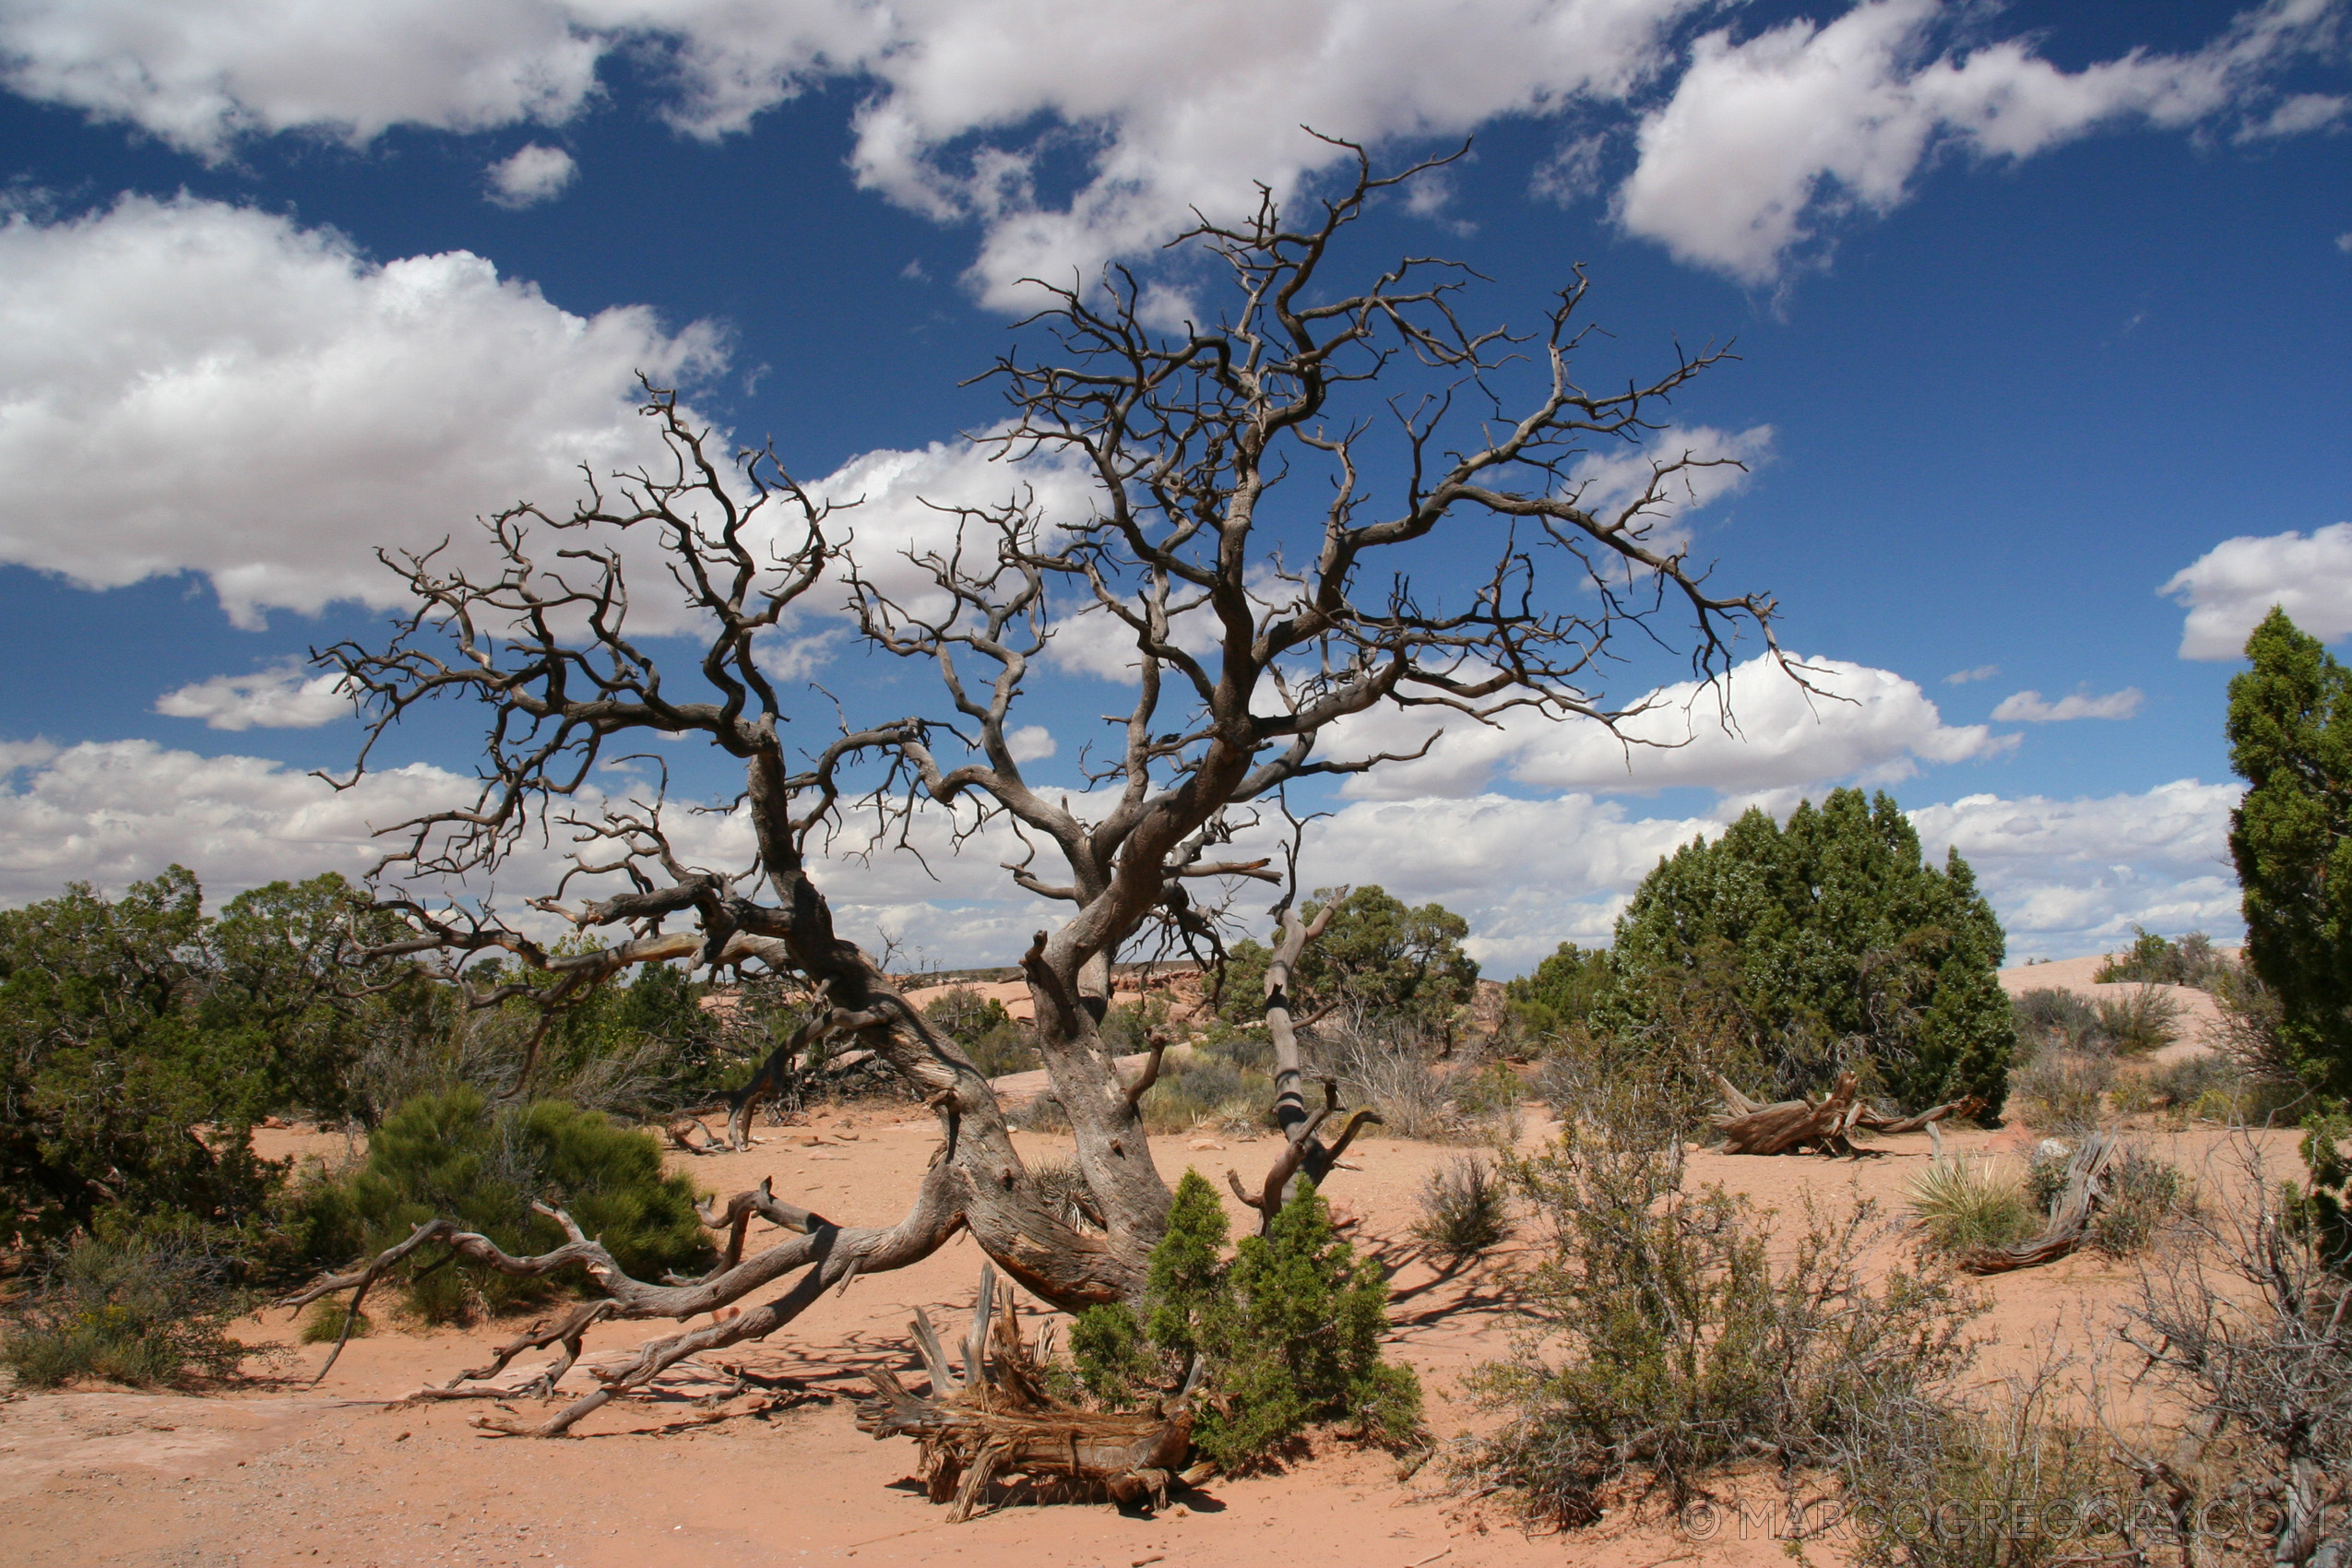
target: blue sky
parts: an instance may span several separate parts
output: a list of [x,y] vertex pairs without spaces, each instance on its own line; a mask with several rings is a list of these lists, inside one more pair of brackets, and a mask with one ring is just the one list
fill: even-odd
[[[1676,518],[1725,582],[1777,594],[1784,638],[1858,701],[1810,707],[1766,682],[1740,684],[1741,729],[1625,768],[1577,733],[1447,737],[1428,765],[1330,800],[1311,880],[1372,880],[1465,910],[1490,973],[1515,972],[1565,936],[1592,942],[1658,852],[1753,802],[1779,812],[1845,781],[1891,789],[1936,849],[1955,843],[1978,869],[2021,958],[2103,950],[2132,925],[2234,932],[2222,698],[2244,630],[2274,600],[2332,641],[2352,631],[2352,103],[2345,5],[1715,4],[1713,0],[1159,6],[982,0],[897,6],[708,0],[404,0],[327,16],[292,0],[0,0],[0,649],[17,672],[0,705],[0,900],[192,864],[215,892],[365,859],[367,827],[451,787],[470,764],[471,715],[436,713],[395,738],[395,771],[333,797],[305,773],[348,761],[359,730],[298,661],[313,645],[373,633],[389,602],[371,547],[433,540],[518,495],[566,497],[571,466],[638,451],[632,374],[675,378],[705,419],[869,500],[869,536],[1003,481],[957,443],[999,415],[992,391],[960,385],[1012,343],[1024,273],[1159,257],[1188,206],[1229,211],[1257,179],[1296,194],[1329,175],[1301,121],[1404,160],[1474,137],[1472,155],[1362,226],[1360,257],[1442,251],[1481,270],[1479,317],[1526,327],[1575,262],[1592,275],[1592,383],[1657,366],[1672,346],[1735,339],[1738,355],[1677,404],[1679,439],[1751,458],[1751,476]],[[989,853],[953,865],[841,867],[833,894],[855,919],[943,963],[1004,961],[1034,921]],[[1078,668],[1038,682],[1028,706],[1068,771],[1106,685]],[[909,679],[834,649],[820,676],[855,704],[904,704]],[[1630,697],[1675,671],[1636,659],[1611,690]],[[726,780],[682,758],[690,788]]]

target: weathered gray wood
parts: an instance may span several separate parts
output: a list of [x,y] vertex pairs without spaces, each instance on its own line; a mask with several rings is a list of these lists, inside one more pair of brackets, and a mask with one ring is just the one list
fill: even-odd
[[1812,1146],[1833,1154],[1852,1152],[1845,1135],[1855,1124],[1860,1111],[1858,1081],[1853,1074],[1842,1075],[1831,1094],[1821,1102],[1798,1099],[1760,1106],[1739,1093],[1728,1082],[1718,1079],[1720,1088],[1726,1092],[1726,1111],[1714,1119],[1714,1125],[1724,1135],[1726,1153],[1776,1155]]
[[[1047,1394],[1041,1368],[1022,1345],[1010,1290],[998,1295],[992,1269],[984,1277],[973,1339],[968,1343],[967,1376],[960,1385],[935,1370],[932,1397],[909,1393],[887,1367],[864,1370],[875,1396],[860,1402],[856,1424],[876,1438],[912,1437],[922,1448],[921,1467],[932,1501],[951,1503],[951,1521],[967,1519],[984,1503],[988,1486],[1001,1475],[1044,1477],[1102,1488],[1114,1501],[1134,1504],[1161,1502],[1176,1480],[1206,1479],[1206,1470],[1184,1471],[1194,1419],[1188,1396],[1179,1396],[1153,1413],[1111,1413],[1069,1408]],[[912,1329],[928,1365],[938,1351],[927,1317],[919,1312]],[[980,1372],[990,1340],[993,1340],[993,1376]]]
[[2089,1134],[2069,1160],[2065,1184],[2041,1235],[2006,1247],[1976,1247],[1960,1259],[1962,1268],[1979,1275],[2007,1272],[2047,1264],[2075,1252],[2085,1241],[2090,1217],[2107,1201],[2106,1173],[2121,1148],[2113,1135],[2102,1132]]

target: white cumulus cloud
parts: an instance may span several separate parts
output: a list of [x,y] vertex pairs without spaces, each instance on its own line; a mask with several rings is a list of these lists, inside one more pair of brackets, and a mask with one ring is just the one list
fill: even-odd
[[1946,847],[1955,847],[1970,863],[2010,937],[2010,962],[2027,956],[2060,957],[2111,950],[2135,925],[2176,936],[2196,928],[2227,939],[2241,931],[2239,895],[2227,849],[2228,816],[2244,790],[2238,782],[2212,785],[2184,778],[2137,793],[2069,800],[1979,794],[1908,812],[1930,857],[1940,863]]
[[1584,510],[1609,521],[1649,489],[1658,467],[1688,457],[1695,464],[1674,474],[1662,489],[1660,499],[1645,515],[1656,519],[1648,541],[1653,549],[1671,550],[1688,541],[1681,520],[1716,500],[1744,489],[1756,469],[1770,461],[1776,432],[1770,424],[1760,424],[1732,433],[1705,425],[1669,426],[1657,432],[1642,445],[1589,453],[1578,458],[1569,472],[1569,489]]
[[519,209],[552,199],[567,188],[577,177],[577,165],[567,150],[540,144],[530,144],[490,166],[486,172],[487,196],[495,205]]
[[53,224],[17,213],[0,227],[0,480],[11,500],[0,525],[0,559],[101,588],[184,571],[207,576],[233,621],[252,626],[275,607],[314,612],[337,599],[391,605],[396,582],[370,555],[374,545],[427,549],[451,534],[468,540],[472,517],[527,497],[563,505],[579,490],[578,464],[609,470],[649,451],[652,428],[636,413],[637,371],[669,382],[717,363],[719,346],[707,327],[668,331],[643,307],[576,316],[464,251],[373,263],[335,233],[220,202],[126,197],[108,210]]
[[2158,591],[2188,607],[2179,655],[2189,659],[2223,660],[2240,657],[2248,636],[2274,607],[2282,608],[2305,633],[2330,641],[2352,632],[2352,523],[2339,522],[2305,536],[2294,530],[2270,536],[2239,536],[2222,542],[2174,575]]
[[[1562,115],[1575,130],[1536,183],[1561,193],[1597,186],[1609,134],[1637,123],[1638,164],[1616,201],[1622,224],[1702,266],[1763,279],[1841,208],[1890,208],[1940,145],[2018,159],[2118,120],[2177,126],[2234,114],[2254,134],[2298,134],[2337,123],[2327,94],[2278,99],[2268,78],[2335,14],[2337,0],[2268,0],[2185,55],[2140,51],[2064,72],[2019,38],[1973,42],[1989,13],[1956,0],[1869,0],[1823,23],[1801,19],[1740,40],[1728,29],[1698,33],[1739,9],[1726,0],[1303,0],[1272,7],[1241,0],[392,0],[340,8],[298,0],[0,0],[0,78],[17,92],[133,124],[208,160],[232,157],[242,137],[301,129],[362,144],[397,124],[465,131],[570,121],[597,101],[600,63],[623,53],[651,71],[668,120],[703,137],[742,130],[761,112],[827,80],[857,84],[850,163],[858,181],[912,210],[980,226],[973,281],[992,303],[1016,303],[1021,278],[1089,275],[1107,258],[1147,253],[1202,210],[1236,215],[1260,178],[1286,198],[1344,158],[1300,126],[1376,145],[1456,138],[1501,117]],[[1039,164],[1075,150],[1084,162],[1074,191],[1040,196]]]
[[208,729],[239,731],[250,728],[315,728],[352,715],[355,707],[339,673],[308,676],[300,667],[284,666],[244,676],[217,676],[172,690],[156,700],[155,711],[165,716],[205,719]]
[[2272,0],[2242,14],[2205,48],[2182,55],[2139,51],[2068,73],[2038,55],[2026,40],[2001,40],[1972,48],[1948,41],[1946,28],[1958,10],[1933,0],[1867,0],[1825,24],[1801,18],[1742,39],[1728,28],[1700,36],[1669,101],[1644,115],[1636,137],[1639,160],[1613,199],[1617,219],[1627,231],[1659,242],[1680,258],[1757,284],[1776,279],[1827,223],[1852,210],[1883,214],[1907,199],[1914,177],[1944,147],[1980,158],[2023,159],[2123,119],[2172,127],[2204,122],[2256,98],[2267,71],[2326,37],[2335,0]]
[[2013,694],[1994,708],[1991,717],[1994,721],[2046,723],[2086,719],[2126,719],[2137,714],[2144,696],[2138,688],[2127,688],[2103,695],[2071,694],[2053,702],[2046,700],[2037,691],[2025,690]]
[[1985,725],[1947,726],[1936,706],[1916,683],[1894,672],[1841,660],[1802,659],[1812,692],[1801,688],[1764,655],[1738,665],[1717,690],[1686,682],[1647,693],[1638,713],[1620,724],[1628,744],[1594,721],[1552,723],[1515,712],[1494,725],[1477,725],[1440,710],[1380,710],[1337,726],[1321,751],[1332,756],[1410,753],[1433,732],[1443,735],[1421,759],[1392,765],[1349,780],[1345,792],[1359,798],[1471,794],[1483,790],[1498,772],[1524,785],[1560,790],[1640,792],[1686,785],[1745,795],[1846,779],[1880,784],[1913,776],[1921,762],[1945,764],[1992,757],[2014,747],[2017,737],[1993,734]]
[[1008,750],[1016,763],[1025,763],[1050,758],[1056,754],[1058,747],[1054,737],[1047,727],[1039,724],[1019,726],[1005,736]]
[[340,794],[302,770],[259,757],[203,755],[143,741],[80,743],[29,758],[13,776],[0,774],[0,903],[16,904],[53,897],[67,880],[87,880],[113,891],[179,862],[196,871],[209,893],[224,897],[279,878],[299,878],[334,870],[357,877],[379,857],[371,831],[427,809],[470,797],[471,780],[422,764],[370,777]]
[[[0,906],[50,897],[69,879],[115,890],[176,862],[192,867],[216,898],[280,877],[363,873],[382,852],[374,829],[472,797],[473,780],[423,764],[376,775],[339,794],[313,776],[265,758],[202,755],[138,740],[58,747],[38,741],[0,743]],[[1575,790],[1540,801],[1490,794],[1353,802],[1311,826],[1301,873],[1310,886],[1377,883],[1408,902],[1441,901],[1470,921],[1472,952],[1498,974],[1527,968],[1563,940],[1604,944],[1627,899],[1659,859],[1697,837],[1714,837],[1746,802],[1728,799],[1705,817],[1640,815],[1626,802]],[[2009,932],[2012,959],[2110,950],[2136,923],[2174,935],[2193,928],[2229,937],[2239,929],[2225,832],[2241,786],[2184,779],[2136,794],[2074,800],[1977,794],[1908,813],[1933,862],[1954,845],[1969,861]],[[919,859],[852,815],[815,869],[845,933],[949,965],[1010,962],[1038,926],[1057,924],[1065,909],[1015,893],[1000,862],[1022,859],[1022,848],[1001,822],[956,845],[968,814],[922,811],[909,830]],[[751,833],[741,812],[671,814],[673,841],[690,863],[739,868],[751,858]],[[469,887],[521,916],[523,897],[549,890],[572,847],[560,828],[548,845],[532,839],[494,882]],[[1236,841],[1241,855],[1271,849],[1270,828]],[[1236,912],[1253,918],[1264,889],[1248,885]],[[592,814],[603,799],[590,788],[574,803]],[[1794,794],[1769,808],[1785,819]]]

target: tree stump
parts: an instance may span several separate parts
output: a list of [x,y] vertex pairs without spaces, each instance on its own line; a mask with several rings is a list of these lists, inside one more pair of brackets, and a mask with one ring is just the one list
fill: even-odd
[[1211,1467],[1183,1467],[1190,1450],[1192,1384],[1154,1413],[1110,1413],[1071,1408],[1047,1394],[1042,1360],[1022,1344],[1010,1286],[999,1290],[992,1265],[984,1265],[970,1333],[962,1346],[963,1375],[950,1370],[931,1320],[919,1308],[909,1332],[932,1380],[930,1397],[911,1394],[887,1368],[864,1372],[876,1393],[858,1405],[857,1425],[876,1438],[910,1436],[921,1446],[921,1469],[932,1502],[951,1503],[951,1523],[968,1520],[984,1502],[992,1482],[1015,1476],[1052,1479],[1083,1494],[1099,1491],[1116,1504],[1164,1507],[1170,1486],[1205,1480]]

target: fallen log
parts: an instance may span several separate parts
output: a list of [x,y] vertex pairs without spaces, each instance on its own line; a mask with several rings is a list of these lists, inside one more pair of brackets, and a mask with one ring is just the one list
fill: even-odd
[[932,1379],[931,1396],[915,1396],[885,1367],[864,1372],[875,1396],[858,1404],[857,1425],[878,1439],[907,1435],[921,1446],[921,1471],[931,1501],[951,1503],[950,1522],[968,1520],[984,1501],[991,1483],[1016,1476],[1058,1483],[1079,1493],[1104,1493],[1116,1504],[1164,1507],[1170,1487],[1206,1480],[1210,1466],[1184,1468],[1192,1438],[1191,1383],[1151,1414],[1086,1411],[1064,1405],[1047,1393],[1042,1360],[1022,1344],[1011,1288],[999,1289],[992,1265],[984,1265],[970,1333],[962,1345],[963,1373],[952,1371],[929,1316],[918,1309],[909,1331]]
[[1971,1273],[1982,1275],[2007,1272],[2044,1265],[2073,1253],[2086,1240],[2090,1218],[2108,1199],[2106,1177],[2109,1166],[2120,1152],[2120,1145],[2110,1134],[2089,1134],[2070,1159],[2064,1185],[2040,1236],[2002,1247],[1978,1246],[1961,1256],[1960,1266]]
[[1860,1112],[1858,1080],[1853,1074],[1842,1075],[1830,1095],[1819,1102],[1800,1099],[1764,1105],[1748,1099],[1719,1075],[1716,1083],[1725,1099],[1725,1111],[1714,1118],[1714,1125],[1724,1136],[1726,1153],[1776,1155],[1814,1146],[1830,1154],[1852,1154],[1847,1136]]
[[1724,1135],[1726,1153],[1771,1155],[1791,1152],[1811,1146],[1831,1155],[1856,1155],[1848,1134],[1859,1129],[1881,1134],[1896,1134],[1927,1129],[1942,1149],[1938,1123],[1982,1110],[1983,1100],[1970,1096],[1907,1116],[1887,1115],[1859,1101],[1855,1074],[1841,1076],[1830,1096],[1818,1102],[1801,1099],[1767,1104],[1752,1099],[1719,1074],[1716,1079],[1724,1108],[1712,1123]]

